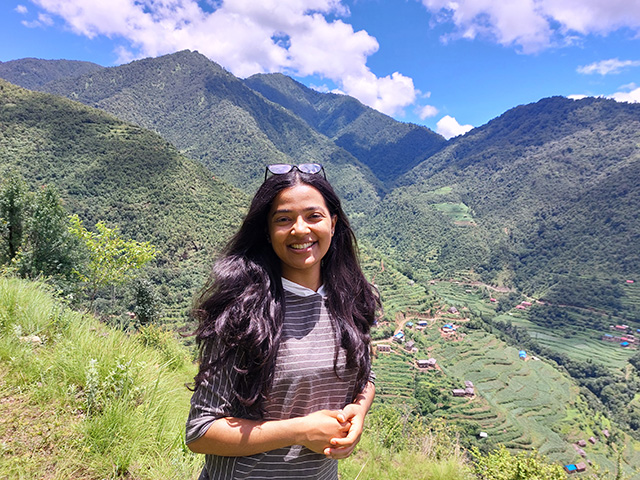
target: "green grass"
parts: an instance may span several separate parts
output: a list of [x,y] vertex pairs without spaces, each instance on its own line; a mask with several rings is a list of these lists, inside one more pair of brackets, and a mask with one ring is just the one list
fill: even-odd
[[[146,346],[139,334],[131,335],[106,327],[91,317],[74,312],[52,298],[45,288],[24,281],[0,277],[0,390],[3,399],[0,403],[0,418],[17,420],[17,424],[10,421],[0,421],[0,478],[30,479],[34,478],[67,479],[129,478],[142,479],[196,478],[201,460],[185,449],[182,437],[190,395],[184,384],[192,378],[194,371],[187,353],[172,339],[165,338],[164,342],[172,342],[173,347],[161,349],[162,335],[156,335],[156,346]],[[19,338],[37,334],[43,343],[37,346]]]
[[463,203],[443,202],[445,203],[437,203],[432,205],[439,211],[450,218],[455,222],[473,222],[474,220],[469,207]]

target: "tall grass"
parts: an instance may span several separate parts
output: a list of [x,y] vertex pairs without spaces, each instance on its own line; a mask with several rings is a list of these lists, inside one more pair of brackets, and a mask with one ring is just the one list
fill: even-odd
[[46,287],[17,279],[0,277],[0,391],[2,395],[0,414],[3,418],[20,418],[20,436],[5,422],[0,423],[0,478],[103,479],[127,478],[144,479],[196,479],[202,460],[185,449],[182,434],[188,408],[190,393],[184,386],[195,374],[186,353],[169,335],[153,331],[152,342],[138,334],[131,335],[107,327],[91,317],[74,312],[52,297]]

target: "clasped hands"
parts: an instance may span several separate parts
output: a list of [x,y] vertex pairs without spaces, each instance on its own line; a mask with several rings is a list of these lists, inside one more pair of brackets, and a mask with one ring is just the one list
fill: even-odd
[[366,409],[359,404],[349,404],[341,410],[323,410],[309,414],[308,419],[314,426],[308,430],[308,436],[305,446],[315,452],[322,453],[328,457],[335,459],[345,459],[352,453],[359,441],[363,430]]

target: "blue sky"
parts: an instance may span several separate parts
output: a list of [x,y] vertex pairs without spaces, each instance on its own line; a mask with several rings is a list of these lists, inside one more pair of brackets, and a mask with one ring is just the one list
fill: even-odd
[[517,105],[530,103],[549,96],[607,96],[622,101],[640,101],[640,0],[260,0],[1,0],[0,5],[0,61],[28,58],[87,60],[107,67],[185,49],[198,50],[242,79],[254,73],[282,72],[317,90],[346,93],[399,120],[425,125],[449,138],[483,124]]

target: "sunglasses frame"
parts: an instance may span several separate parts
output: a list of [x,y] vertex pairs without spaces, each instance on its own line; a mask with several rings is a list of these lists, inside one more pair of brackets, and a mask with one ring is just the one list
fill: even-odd
[[[323,165],[316,163],[303,163],[298,165],[288,164],[277,164],[267,165],[265,169],[265,176],[264,180],[266,181],[270,172],[273,175],[283,175],[289,173],[295,169],[302,173],[311,174],[319,174],[321,171],[326,181],[326,173],[324,169]],[[286,171],[280,172],[274,172],[271,168],[273,167],[289,167]],[[318,171],[305,171],[309,168],[306,166],[313,166],[313,168],[319,167]]]

